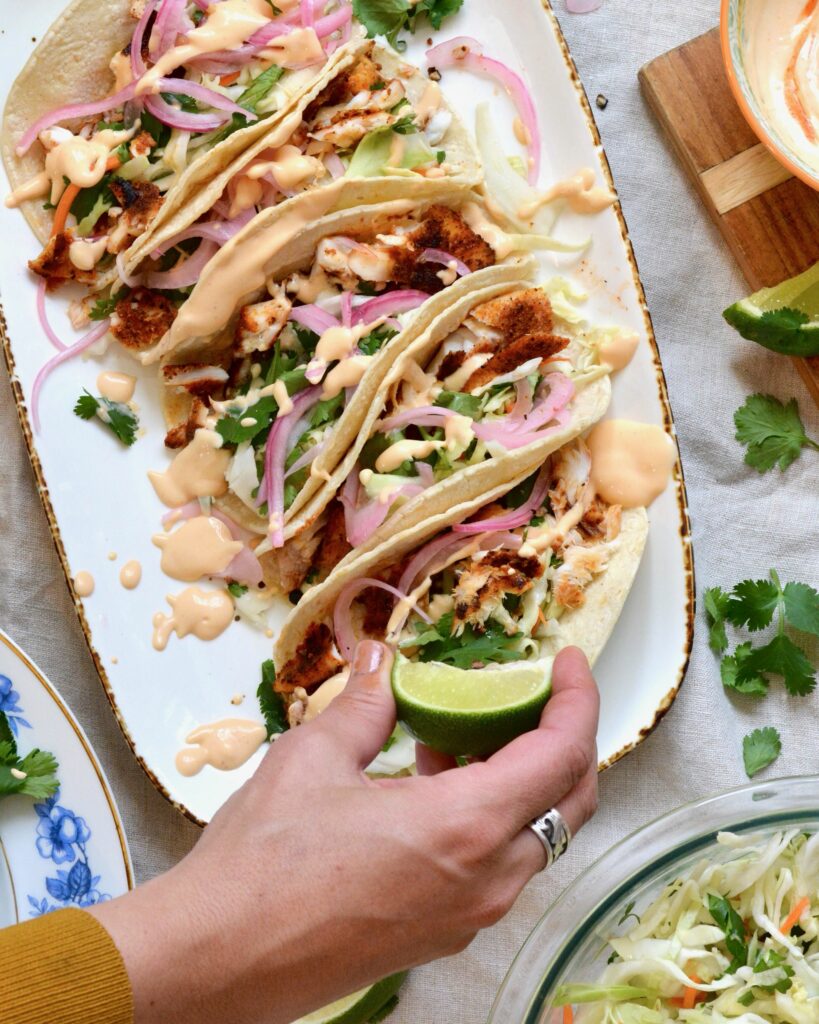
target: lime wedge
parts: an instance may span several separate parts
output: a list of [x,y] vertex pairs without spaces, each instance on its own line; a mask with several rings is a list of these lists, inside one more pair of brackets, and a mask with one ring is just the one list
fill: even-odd
[[392,684],[400,723],[408,733],[431,748],[452,755],[480,756],[492,753],[523,732],[537,727],[542,709],[551,691],[551,659],[475,669],[462,669],[434,662],[413,662],[398,654],[393,665]]
[[370,986],[343,998],[298,1020],[293,1024],[367,1024],[374,1019],[380,1021],[397,1005],[397,992],[407,975],[406,971],[392,975]]
[[769,288],[765,288],[727,308],[722,315],[744,338],[756,342],[773,351],[792,356],[819,356],[819,262],[802,274]]

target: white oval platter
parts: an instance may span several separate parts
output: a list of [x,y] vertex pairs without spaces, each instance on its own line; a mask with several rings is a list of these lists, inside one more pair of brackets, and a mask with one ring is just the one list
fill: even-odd
[[[261,662],[271,654],[271,639],[239,622],[212,643],[172,638],[164,654],[151,649],[151,619],[175,585],[160,573],[157,549],[150,543],[163,511],[145,475],[167,463],[154,378],[113,348],[102,358],[64,364],[47,383],[41,399],[42,433],[32,437],[26,406],[37,369],[53,352],[35,320],[35,284],[24,262],[38,253],[38,245],[20,214],[0,207],[0,231],[3,241],[0,286],[6,321],[5,353],[13,373],[22,422],[56,543],[68,577],[84,569],[96,578],[96,592],[84,601],[76,597],[77,609],[106,692],[135,754],[157,787],[187,815],[204,823],[253,770],[262,752],[237,771],[223,774],[209,768],[190,779],[177,774],[173,758],[193,726],[230,715],[259,718],[254,696]],[[690,651],[694,602],[693,569],[682,469],[678,464],[674,482],[652,506],[649,544],[625,612],[596,669],[603,697],[598,747],[603,768],[640,743],[668,709],[682,680]],[[462,12],[447,22],[434,41],[469,34],[483,41],[486,53],[525,73],[537,105],[544,144],[542,187],[591,165],[605,182],[610,175],[590,110],[552,12],[535,0],[466,0]],[[592,234],[592,246],[579,262],[560,257],[543,259],[545,274],[558,270],[591,291],[588,307],[591,322],[616,324],[637,331],[643,339],[635,359],[615,380],[611,415],[673,427],[660,361],[621,210],[617,206],[591,218],[563,217],[558,228],[567,238]],[[73,416],[71,408],[84,387],[92,390],[101,366],[137,373],[140,419],[147,432],[130,450],[123,450],[106,432]],[[62,0],[21,6],[0,38],[0,93],[4,95],[34,44],[61,9]],[[513,111],[501,90],[462,71],[445,71],[442,86],[468,125],[473,125],[476,104],[489,98],[509,153],[520,152],[512,133]],[[132,557],[140,560],[145,571],[140,588],[128,593],[118,583],[119,566]],[[51,323],[67,341],[73,336],[57,299],[49,302]],[[427,33],[411,42],[406,58],[421,64]],[[229,702],[236,692],[248,695],[238,709]]]

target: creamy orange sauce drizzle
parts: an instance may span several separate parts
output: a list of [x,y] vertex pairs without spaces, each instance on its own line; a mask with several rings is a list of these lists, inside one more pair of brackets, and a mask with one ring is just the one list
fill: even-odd
[[141,580],[142,570],[140,562],[136,560],[130,560],[123,565],[119,574],[119,580],[121,584],[125,589],[132,590],[138,586]]
[[429,81],[426,85],[423,92],[414,105],[417,120],[423,125],[440,108],[442,101],[442,95],[440,87],[435,81]]
[[185,777],[196,775],[206,764],[222,771],[234,770],[246,762],[260,747],[266,738],[266,729],[261,723],[243,719],[227,718],[197,727],[186,736],[186,744],[193,744],[180,750],[175,759],[176,769]]
[[344,689],[349,678],[350,670],[347,668],[326,680],[308,697],[302,721],[306,723],[318,717]]
[[79,571],[74,577],[74,587],[79,597],[87,597],[94,593],[95,585],[95,581],[93,575],[86,571]]
[[378,473],[389,473],[395,470],[405,461],[409,459],[424,459],[434,451],[445,446],[445,442],[439,441],[429,441],[405,439],[398,441],[383,451],[378,457],[375,463],[375,467]]
[[659,426],[625,420],[604,420],[593,428],[587,440],[592,462],[590,479],[597,494],[610,504],[621,504],[625,509],[646,506],[664,491],[670,479],[676,456],[675,445],[667,433]]
[[[341,178],[323,188],[306,194],[300,202],[283,213],[278,212],[274,222],[250,234],[243,231],[233,237],[205,267],[194,291],[182,307],[165,339],[155,350],[143,354],[143,362],[154,362],[164,352],[192,338],[204,338],[215,334],[227,324],[244,297],[252,296],[265,287],[266,268],[274,256],[282,250],[307,223],[324,215],[334,206],[340,193],[347,183]],[[413,202],[407,202],[406,211],[412,208]],[[235,244],[241,237],[242,245]]]
[[513,124],[513,131],[516,139],[522,146],[528,146],[531,142],[531,135],[528,129],[523,122],[520,117],[515,117]]
[[619,331],[605,337],[599,347],[599,357],[601,362],[607,366],[614,372],[621,370],[630,363],[639,345],[639,336],[632,332]]
[[137,95],[159,91],[158,81],[192,59],[217,50],[237,48],[245,42],[257,31],[269,23],[273,14],[271,6],[264,0],[224,0],[208,8],[206,18],[201,25],[187,33],[185,42],[168,50],[144,75],[137,89]]
[[77,268],[84,271],[91,271],[106,252],[108,240],[106,236],[96,240],[76,239],[69,245],[69,260]]
[[322,399],[335,398],[344,388],[357,386],[366,372],[368,366],[374,357],[366,355],[355,355],[341,361],[326,374],[323,383]]
[[305,155],[295,145],[287,144],[276,149],[266,158],[259,158],[244,171],[244,175],[251,180],[260,179],[270,172],[280,188],[290,190],[310,179],[321,176],[324,172],[324,166],[319,159]]
[[162,571],[171,578],[186,582],[192,582],[223,571],[244,546],[241,541],[234,541],[228,527],[220,520],[213,517],[201,515],[185,521],[181,526],[169,533],[163,532],[152,536],[152,542],[162,550],[161,563]]
[[498,260],[502,260],[509,256],[514,250],[513,244],[508,234],[496,224],[491,221],[477,203],[472,202],[465,204],[461,212],[468,225],[488,243],[494,251]]
[[234,619],[234,604],[231,596],[226,590],[204,590],[197,587],[189,587],[175,595],[168,595],[166,599],[172,610],[171,616],[158,611],[153,617],[153,628],[152,645],[157,652],[165,650],[172,631],[181,639],[189,635],[195,635],[199,640],[210,641],[221,635]]
[[123,403],[129,402],[133,397],[136,385],[136,378],[129,374],[113,371],[102,371],[97,378],[96,385],[100,395],[114,402]]
[[616,202],[616,195],[608,189],[595,185],[595,171],[590,168],[582,168],[577,174],[558,182],[539,196],[536,200],[522,205],[518,211],[518,215],[522,220],[530,221],[541,207],[557,199],[565,199],[574,212],[583,214],[599,212]]
[[125,130],[105,129],[94,134],[89,139],[74,135],[65,128],[59,127],[44,130],[40,135],[40,140],[46,150],[44,171],[11,193],[6,200],[6,206],[16,206],[24,199],[49,194],[50,202],[55,205],[66,188],[66,182],[82,188],[89,188],[99,184],[106,171],[106,164],[113,151],[122,143],[132,138],[139,125],[137,121],[136,127]]
[[175,456],[170,466],[164,471],[149,471],[148,476],[159,499],[167,506],[172,508],[179,507],[196,498],[203,497],[219,497],[227,491],[225,473],[231,458],[231,451],[215,447],[211,432],[198,429],[192,442]]

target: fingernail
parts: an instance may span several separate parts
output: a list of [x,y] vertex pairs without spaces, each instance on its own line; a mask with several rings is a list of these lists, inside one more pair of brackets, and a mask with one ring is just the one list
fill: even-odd
[[363,640],[357,644],[354,654],[352,668],[354,674],[371,674],[377,672],[384,660],[384,648],[381,643],[371,640]]

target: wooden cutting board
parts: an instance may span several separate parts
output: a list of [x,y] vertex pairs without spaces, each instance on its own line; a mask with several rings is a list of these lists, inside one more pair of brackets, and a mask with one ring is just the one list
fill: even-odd
[[[723,65],[717,28],[648,63],[639,73],[641,88],[742,269],[752,292],[777,283],[806,269],[819,259],[819,194],[791,175],[756,138],[734,100]],[[814,398],[819,405],[819,357],[793,360]],[[736,297],[726,296],[726,306]]]

